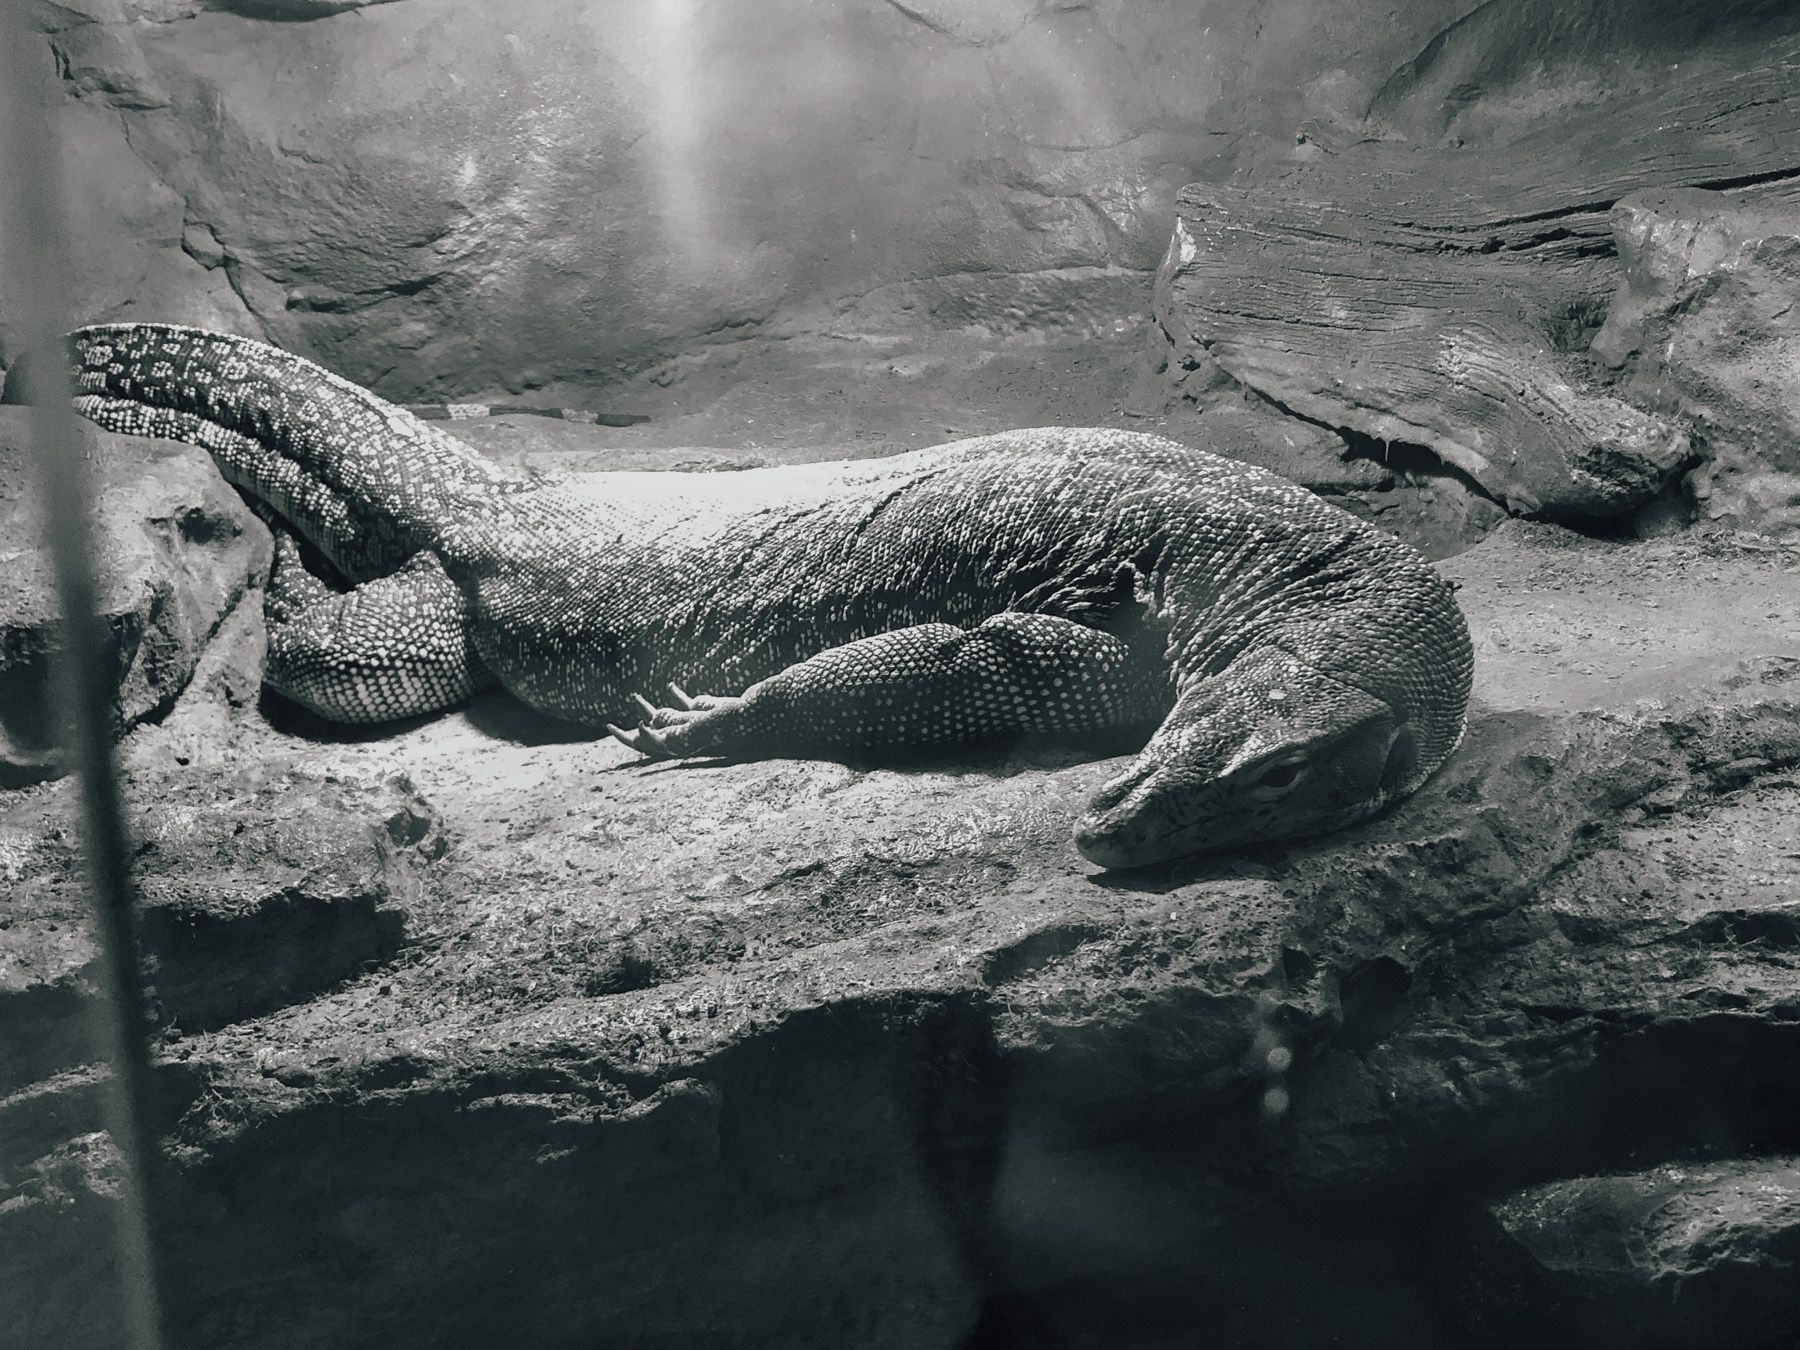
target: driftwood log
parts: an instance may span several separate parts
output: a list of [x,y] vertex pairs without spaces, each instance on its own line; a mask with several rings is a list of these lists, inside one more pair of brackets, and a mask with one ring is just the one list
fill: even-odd
[[1621,278],[1608,210],[1627,193],[1651,187],[1700,186],[1728,191],[1736,199],[1800,201],[1800,41],[1797,37],[1748,70],[1716,66],[1633,97],[1611,99],[1499,146],[1366,141],[1311,160],[1282,180],[1246,188],[1196,184],[1181,190],[1173,238],[1158,277],[1155,308],[1180,357],[1216,363],[1226,374],[1301,417],[1382,440],[1424,445],[1516,512],[1589,517],[1621,513],[1653,496],[1694,454],[1680,419],[1639,408],[1619,395],[1613,372],[1586,352]]

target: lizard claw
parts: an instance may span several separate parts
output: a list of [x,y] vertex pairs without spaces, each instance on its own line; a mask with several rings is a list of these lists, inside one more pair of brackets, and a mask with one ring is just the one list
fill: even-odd
[[660,734],[649,726],[642,726],[629,731],[609,723],[604,727],[610,735],[628,747],[648,757],[672,758],[675,753]]
[[606,731],[622,744],[649,758],[678,758],[696,754],[715,744],[718,719],[740,703],[739,698],[693,697],[672,682],[668,686],[669,706],[658,707],[640,693],[631,695],[641,715],[638,725],[632,730],[606,723]]

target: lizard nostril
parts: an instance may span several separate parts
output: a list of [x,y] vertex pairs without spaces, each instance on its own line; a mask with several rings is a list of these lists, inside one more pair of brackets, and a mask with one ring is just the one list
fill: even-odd
[[1090,814],[1110,810],[1118,806],[1127,797],[1131,784],[1121,779],[1114,779],[1100,787],[1089,800],[1088,809]]
[[1144,785],[1154,771],[1154,766],[1146,764],[1139,760],[1098,788],[1090,799],[1086,814],[1090,818],[1104,812],[1115,810]]

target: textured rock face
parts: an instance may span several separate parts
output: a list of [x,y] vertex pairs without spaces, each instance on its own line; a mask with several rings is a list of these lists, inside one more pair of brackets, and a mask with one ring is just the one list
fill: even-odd
[[1627,367],[1632,395],[1644,404],[1666,407],[1696,428],[1704,446],[1704,464],[1693,476],[1693,493],[1704,516],[1737,526],[1793,532],[1800,524],[1800,204],[1756,206],[1717,192],[1690,190],[1633,194],[1615,205],[1612,222],[1623,271],[1620,290],[1592,350],[1614,367]]
[[[1800,554],[1794,542],[1707,532],[1624,544],[1514,521],[1447,562],[1478,639],[1479,703],[1464,750],[1401,811],[1332,838],[1101,879],[1070,848],[1069,821],[1115,767],[1061,746],[880,767],[804,762],[649,767],[490,695],[459,714],[371,735],[322,727],[273,702],[255,712],[257,605],[230,607],[199,664],[185,655],[122,746],[160,1013],[154,1127],[168,1151],[170,1310],[179,1342],[199,1347],[765,1346],[1576,1345],[1794,1342],[1793,1160],[1799,1153]],[[1791,5],[1493,3],[1364,8],[906,3],[657,6],[665,27],[612,27],[632,6],[77,0],[38,11],[61,65],[91,311],[214,321],[279,338],[400,396],[612,375],[666,349],[751,335],[1089,318],[1167,236],[1156,194],[1244,166],[1302,186],[1349,156],[1371,112],[1425,155],[1375,194],[1417,269],[1372,262],[1354,299],[1368,312],[1406,297],[1385,278],[1441,280],[1457,302],[1415,314],[1486,319],[1514,370],[1584,414],[1627,407],[1653,453],[1581,462],[1496,435],[1436,523],[1390,490],[1407,453],[1346,456],[1336,433],[1226,398],[1172,435],[1212,436],[1455,551],[1466,517],[1568,482],[1610,511],[1681,464],[1674,434],[1738,435],[1779,337],[1780,238],[1746,233],[1741,266],[1677,273],[1613,260],[1611,201],[1673,145],[1646,111],[1623,142],[1609,97],[1661,98],[1725,28],[1753,83]],[[108,1252],[119,1183],[79,1025],[88,989],[61,783],[0,795],[0,1348],[106,1350],[119,1343]],[[568,424],[484,423],[470,438],[545,467],[711,468],[868,449],[904,419],[860,401],[874,380],[813,374],[807,448],[771,436],[767,384],[741,379],[697,453],[659,424],[620,456]],[[1771,338],[1731,383],[1698,385],[1671,356],[1654,404],[1636,377],[1655,345],[1631,336],[1616,371],[1585,348],[1622,277],[1649,279],[1634,324],[1700,345],[1753,316]],[[1755,172],[1777,193],[1790,141],[1750,134],[1786,102],[1730,98],[1682,163],[1697,182]],[[175,549],[197,595],[233,595],[260,573],[261,539],[215,479],[178,497],[233,525]],[[115,547],[169,508],[132,495],[204,467],[199,454],[101,437]],[[1279,300],[1323,329],[1307,390],[1364,413],[1383,391],[1426,395],[1367,369],[1393,351],[1346,336],[1335,312]],[[944,355],[880,359],[882,387],[938,390],[923,440],[964,431],[984,335]],[[1499,165],[1549,215],[1466,208],[1418,163]],[[1091,421],[1108,383],[1046,346],[1065,393],[1043,420]],[[1611,165],[1604,192],[1558,197],[1543,164]],[[1531,125],[1548,115],[1597,116],[1581,156]],[[996,361],[1011,425],[1038,418],[1028,387]],[[1268,197],[1213,195],[1234,212],[1318,201],[1273,183]],[[674,97],[687,59],[709,75],[692,106]],[[821,51],[874,53],[841,82]]]
[[1497,1203],[1491,1212],[1497,1239],[1495,1259],[1518,1268],[1520,1285],[1538,1304],[1540,1327],[1545,1304],[1560,1314],[1563,1326],[1578,1326],[1584,1343],[1596,1346],[1766,1344],[1772,1330],[1800,1320],[1800,1168],[1792,1155],[1738,1162],[1667,1165],[1646,1171],[1530,1187]]
[[[1421,445],[1515,512],[1565,518],[1617,516],[1641,506],[1701,457],[1718,457],[1693,483],[1709,514],[1743,523],[1780,519],[1788,509],[1794,267],[1782,243],[1800,196],[1800,168],[1791,149],[1800,118],[1800,18],[1787,6],[1614,5],[1548,6],[1537,0],[1501,0],[1442,33],[1382,89],[1358,135],[1318,133],[1311,157],[1280,179],[1184,187],[1156,290],[1156,309],[1178,366],[1222,373],[1297,415],[1365,439]],[[1738,253],[1709,261],[1711,281],[1651,278],[1669,249],[1643,241],[1645,208],[1624,206],[1634,192],[1699,184],[1734,188],[1713,207],[1743,214],[1710,230],[1737,238]],[[1677,338],[1671,313],[1659,321],[1670,351],[1644,379],[1624,387],[1589,347],[1623,274],[1627,288],[1669,290],[1665,304],[1698,309]],[[1664,198],[1692,214],[1697,199],[1678,193]],[[1630,299],[1640,329],[1649,299]],[[1608,340],[1629,343],[1618,319]]]
[[[117,723],[122,729],[167,710],[188,683],[212,634],[267,569],[269,535],[233,490],[222,483],[205,452],[187,447],[86,431],[82,440],[95,470],[101,611],[112,637],[117,669]],[[29,469],[29,413],[20,407],[0,407],[0,538],[8,542],[0,557],[0,785],[13,785],[55,773],[52,699],[57,603],[47,557],[34,546],[42,531]],[[238,686],[239,697],[253,697],[257,675]]]
[[[503,6],[468,0],[376,4],[73,0],[35,8],[59,86],[84,321],[136,317],[217,325],[287,345],[395,398],[606,382],[675,354],[743,337],[980,327],[1001,334],[1054,322],[1082,327],[1139,312],[1178,184],[1255,156],[1255,146],[1375,85],[1469,3],[1435,0],[1373,23],[1320,0],[1286,0],[1249,11],[1235,0],[1070,6],[1045,0],[991,0],[948,6],[829,0],[670,0],[649,6],[558,0]],[[0,361],[11,355],[0,305]]]

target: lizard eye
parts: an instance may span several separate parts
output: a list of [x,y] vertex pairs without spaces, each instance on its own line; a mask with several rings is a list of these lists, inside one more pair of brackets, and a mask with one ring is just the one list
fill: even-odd
[[1307,766],[1304,759],[1292,756],[1284,758],[1272,760],[1256,768],[1245,777],[1244,787],[1258,798],[1271,798],[1281,795],[1296,785],[1305,774]]

